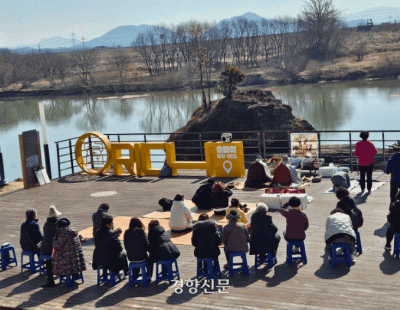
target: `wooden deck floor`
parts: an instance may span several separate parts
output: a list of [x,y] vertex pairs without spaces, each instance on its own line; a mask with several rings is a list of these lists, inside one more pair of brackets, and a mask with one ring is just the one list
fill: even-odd
[[[350,269],[340,265],[335,270],[331,268],[324,254],[324,235],[326,218],[337,203],[336,195],[323,193],[330,187],[330,179],[307,186],[307,193],[315,198],[306,210],[310,223],[305,243],[309,264],[288,266],[285,262],[285,242],[281,241],[278,251],[278,264],[271,270],[263,268],[256,272],[254,268],[254,257],[248,255],[250,277],[237,274],[231,279],[228,293],[203,294],[203,289],[191,295],[187,286],[182,294],[178,294],[164,282],[157,285],[153,282],[147,290],[141,287],[129,288],[127,279],[113,287],[96,287],[96,272],[87,264],[88,270],[84,273],[85,283],[74,286],[70,289],[59,285],[51,289],[44,289],[39,286],[45,282],[45,277],[37,274],[20,273],[20,267],[14,267],[0,273],[0,306],[36,309],[56,309],[63,308],[86,309],[106,307],[110,309],[170,309],[345,309],[398,309],[400,284],[397,277],[400,270],[400,259],[393,259],[384,249],[389,197],[389,176],[375,171],[374,179],[388,182],[369,196],[361,196],[359,207],[363,211],[365,223],[360,230],[364,252]],[[49,206],[53,204],[71,221],[73,227],[79,230],[91,226],[91,215],[102,202],[110,203],[110,214],[117,216],[140,216],[158,209],[158,200],[164,196],[172,198],[176,193],[183,193],[189,200],[199,186],[206,178],[202,172],[182,171],[178,177],[167,179],[148,177],[137,179],[130,177],[106,177],[83,181],[81,176],[70,177],[62,180],[56,180],[45,186],[15,192],[0,196],[0,243],[9,242],[16,247],[18,260],[20,262],[19,228],[25,217],[25,210],[30,207],[37,208],[41,228],[47,217]],[[178,246],[181,252],[178,262],[182,280],[195,279],[196,264],[192,246]],[[257,203],[261,191],[235,191],[233,196],[244,202]],[[273,220],[281,234],[285,227],[285,219],[277,213],[273,213]],[[85,261],[92,262],[93,245],[84,245]],[[91,197],[92,192],[117,191],[116,195],[104,197]],[[225,257],[220,255],[220,264],[225,263]],[[224,279],[229,279],[225,272]]]

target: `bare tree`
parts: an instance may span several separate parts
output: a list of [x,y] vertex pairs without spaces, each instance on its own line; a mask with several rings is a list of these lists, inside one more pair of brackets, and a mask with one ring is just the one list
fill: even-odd
[[139,54],[141,55],[144,61],[150,75],[150,76],[153,75],[153,70],[154,68],[151,55],[151,49],[148,44],[150,44],[146,35],[142,33],[139,33],[135,42],[132,43],[133,46],[137,46]]
[[79,78],[82,85],[87,86],[91,85],[95,82],[93,74],[93,70],[98,60],[97,55],[97,50],[93,49],[89,49],[87,50],[83,50],[72,53],[72,64],[75,69],[75,73]]
[[307,39],[307,48],[309,56],[313,59],[324,60],[332,56],[342,44],[344,39],[342,33],[338,31],[341,27],[341,21],[339,17],[340,11],[334,8],[332,0],[306,0],[302,13],[298,16],[299,24],[303,31],[307,32],[307,36],[304,37]]
[[121,85],[123,85],[125,81],[124,74],[126,73],[127,69],[131,62],[129,55],[123,49],[119,48],[119,49],[114,50],[111,55],[110,64],[117,70],[119,77]]
[[41,53],[39,58],[40,60],[40,70],[42,73],[43,78],[47,79],[51,86],[55,86],[59,83],[62,83],[70,69],[69,63],[66,57],[60,54],[52,53],[48,51],[47,52]]
[[20,85],[22,89],[28,87],[34,82],[41,78],[40,61],[40,55],[36,54],[30,54],[28,55],[16,55],[13,57],[11,59],[13,69],[12,70],[12,83],[17,84],[15,85]]

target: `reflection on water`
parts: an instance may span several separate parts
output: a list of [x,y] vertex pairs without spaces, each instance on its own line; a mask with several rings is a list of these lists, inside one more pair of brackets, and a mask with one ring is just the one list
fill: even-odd
[[[25,131],[35,129],[41,132],[38,104],[39,100],[44,103],[53,174],[57,176],[57,160],[54,142],[79,136],[90,131],[98,131],[109,134],[118,133],[166,133],[175,131],[185,125],[195,109],[201,105],[201,91],[185,91],[183,92],[166,92],[149,94],[148,96],[119,99],[100,100],[95,97],[61,98],[40,100],[30,99],[0,102],[0,145],[5,163],[6,180],[13,180],[22,175],[18,142],[18,135]],[[398,115],[400,115],[400,81],[382,81],[378,82],[353,82],[328,84],[294,85],[270,88],[276,97],[292,107],[294,115],[307,120],[318,130],[398,130]],[[348,134],[324,134],[325,139],[348,139]],[[353,139],[358,139],[358,135],[353,134]],[[400,139],[400,137],[394,136],[389,139]],[[214,94],[214,99],[218,96]]]
[[351,119],[353,112],[353,106],[346,101],[346,91],[348,90],[348,86],[344,84],[332,89],[325,89],[325,87],[317,84],[318,85],[304,86],[295,86],[288,88],[283,88],[279,91],[272,92],[276,95],[276,97],[292,107],[294,115],[307,120],[318,130],[334,130],[346,123]]
[[364,81],[360,82],[356,82],[300,85],[293,85],[280,87],[276,87],[271,89],[276,98],[280,99],[285,103],[290,105],[293,109],[294,115],[307,120],[318,130],[393,130],[398,129],[396,121],[392,120],[393,113],[400,112],[400,81],[378,81],[370,82]]
[[[41,100],[37,99],[29,99],[0,102],[0,145],[5,163],[5,174],[8,181],[22,176],[18,143],[18,135],[25,131],[34,129],[41,131],[38,102],[42,101],[44,105],[46,118],[48,141],[50,149],[53,175],[57,175],[57,162],[55,146],[54,142],[79,136],[86,132],[97,131],[104,133],[148,133],[173,132],[186,124],[195,109],[201,105],[201,93],[197,91],[187,91],[183,92],[170,92],[156,93],[141,97],[134,97],[123,99],[100,100],[95,97],[64,98],[48,99]],[[216,99],[220,95],[214,94],[212,99]]]

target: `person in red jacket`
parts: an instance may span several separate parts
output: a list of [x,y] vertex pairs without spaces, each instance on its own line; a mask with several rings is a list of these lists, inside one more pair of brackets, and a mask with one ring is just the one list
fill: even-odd
[[365,188],[365,173],[367,176],[367,186],[368,194],[372,193],[371,192],[372,184],[372,175],[374,163],[374,156],[377,152],[377,150],[373,143],[367,140],[369,136],[369,131],[362,131],[360,134],[360,138],[364,141],[360,141],[356,144],[356,148],[354,154],[354,155],[358,157],[358,161],[360,172],[360,183],[361,191],[364,192]]
[[[279,209],[280,214],[286,218],[286,229],[283,233],[284,237],[286,241],[303,241],[306,237],[305,231],[309,228],[309,222],[306,214],[302,211],[300,206],[302,201],[297,197],[293,196],[289,200],[288,202],[284,204],[280,210]],[[298,248],[294,248],[294,252],[298,252]]]

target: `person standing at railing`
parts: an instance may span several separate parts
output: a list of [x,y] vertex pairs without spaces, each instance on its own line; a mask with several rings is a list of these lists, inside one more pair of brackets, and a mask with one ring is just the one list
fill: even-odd
[[360,182],[361,192],[364,192],[365,188],[365,175],[367,175],[367,186],[368,194],[372,193],[371,192],[372,184],[372,175],[374,163],[374,155],[377,154],[377,150],[373,143],[367,140],[369,136],[369,131],[362,131],[360,134],[360,138],[363,139],[356,144],[354,155],[358,157],[358,161],[360,172]]

